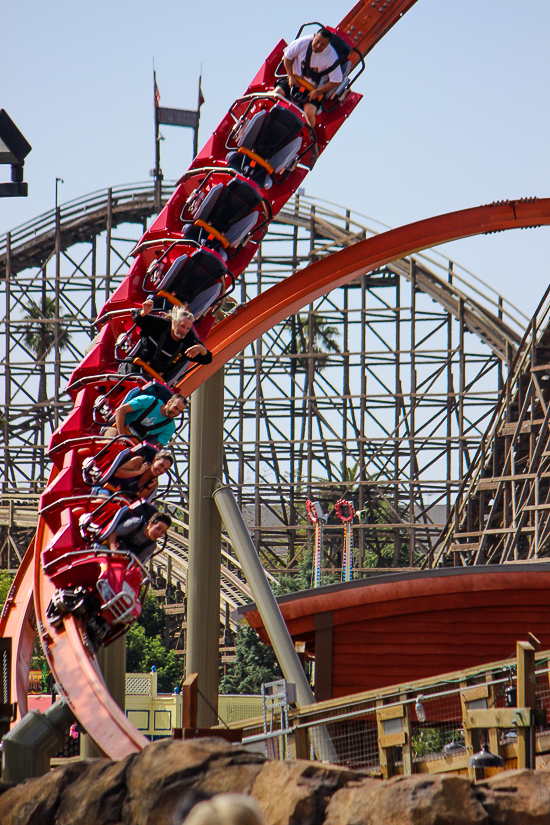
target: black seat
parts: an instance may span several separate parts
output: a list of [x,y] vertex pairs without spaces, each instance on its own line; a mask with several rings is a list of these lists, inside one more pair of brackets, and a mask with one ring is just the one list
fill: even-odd
[[217,256],[204,249],[197,249],[190,255],[183,255],[175,261],[157,286],[157,291],[163,291],[171,293],[183,303],[188,303],[200,293],[209,288],[226,276],[227,268]]
[[[224,238],[213,237],[214,245],[218,242],[225,248],[238,246],[257,223],[258,216],[255,210],[263,199],[254,186],[242,179],[233,178],[226,184],[219,183],[212,187],[192,217],[193,226],[184,227],[183,236],[201,243],[208,242],[211,227]],[[182,218],[185,222],[190,219],[186,216],[187,203],[182,212]]]
[[264,110],[256,113],[253,117],[236,127],[238,150],[230,153],[227,157],[228,164],[264,188],[271,183],[270,173],[280,174],[285,172],[296,160],[303,141],[300,135],[304,127],[304,120],[287,108],[277,104],[269,111]]
[[353,48],[340,36],[333,31],[331,38],[330,45],[334,48],[338,55],[339,63],[342,73],[342,81],[328,96],[328,100],[323,100],[323,108],[328,111],[336,104],[341,94],[349,88],[349,83],[346,82],[351,70],[352,62],[351,64],[350,55]]

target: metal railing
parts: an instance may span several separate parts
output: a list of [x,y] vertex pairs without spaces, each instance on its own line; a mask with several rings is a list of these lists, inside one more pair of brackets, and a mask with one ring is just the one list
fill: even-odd
[[[489,744],[491,752],[502,756],[507,767],[524,767],[519,741],[524,731],[529,731],[532,738],[532,753],[523,754],[523,760],[534,764],[536,755],[550,752],[550,720],[546,717],[550,704],[550,650],[533,655],[536,684],[535,702],[529,709],[513,706],[514,699],[521,696],[523,670],[516,657],[471,669],[327,701],[299,709],[291,709],[289,714],[290,748],[294,758],[312,758],[310,740],[312,732],[321,726],[326,729],[338,755],[338,764],[385,778],[395,774],[465,772],[470,758],[485,743]],[[243,730],[243,743],[261,741],[264,721],[260,718],[230,725]]]

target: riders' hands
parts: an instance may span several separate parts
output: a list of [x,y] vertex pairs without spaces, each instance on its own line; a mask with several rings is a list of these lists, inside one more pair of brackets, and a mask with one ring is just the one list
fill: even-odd
[[151,468],[152,464],[151,462],[144,462],[140,470],[140,475],[144,474],[146,472]]
[[142,308],[140,312],[141,315],[144,316],[150,313],[153,309],[153,300],[151,299],[147,299],[142,303]]
[[189,358],[193,358],[200,354],[201,355],[206,355],[207,351],[205,346],[201,344],[196,344],[189,348],[185,351],[185,355]]

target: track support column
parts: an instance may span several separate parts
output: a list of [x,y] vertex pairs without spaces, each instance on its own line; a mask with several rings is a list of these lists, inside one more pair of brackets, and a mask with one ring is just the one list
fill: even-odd
[[[98,663],[108,689],[112,697],[122,710],[125,711],[126,665],[126,634],[118,638],[107,647],[101,647],[98,653]],[[82,733],[80,739],[80,754],[82,758],[96,758],[102,755],[96,747],[93,741],[86,733]]]
[[208,727],[217,723],[219,676],[220,594],[221,520],[212,496],[217,480],[222,476],[223,439],[224,373],[222,368],[192,394],[190,430],[189,499],[189,557],[187,583],[187,641],[186,674],[198,673],[199,696],[197,726]]

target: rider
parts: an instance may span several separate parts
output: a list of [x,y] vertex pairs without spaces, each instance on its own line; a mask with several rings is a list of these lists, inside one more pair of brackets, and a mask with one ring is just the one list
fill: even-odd
[[[193,328],[194,316],[184,307],[175,305],[167,316],[149,316],[154,307],[153,299],[148,299],[143,302],[141,309],[132,311],[132,318],[141,331],[140,347],[137,355],[168,382],[177,377],[186,361],[192,361],[199,364],[209,364],[212,360],[212,355],[203,344]],[[134,366],[121,365],[121,372],[133,371]]]
[[120,491],[136,493],[142,498],[147,498],[155,492],[158,486],[158,480],[160,476],[168,471],[173,463],[173,455],[165,449],[157,451],[151,462],[139,455],[134,456],[119,466],[113,475],[112,482]]
[[148,520],[140,514],[130,513],[118,523],[115,529],[108,537],[109,548],[113,551],[121,548],[129,550],[144,564],[149,560],[156,550],[156,543],[165,535],[172,523],[170,516],[166,514],[156,512]]
[[174,419],[183,413],[187,405],[187,399],[180,394],[173,394],[169,400],[165,402],[146,393],[140,393],[116,409],[114,415],[115,427],[105,427],[104,434],[109,437],[128,434],[162,447],[166,446],[176,430]]
[[[295,40],[284,50],[283,61],[287,77],[282,79],[275,89],[276,93],[299,102],[303,109],[306,119],[310,126],[314,127],[316,123],[316,113],[322,103],[322,98],[338,86],[342,81],[343,77],[337,52],[330,44],[332,33],[324,27],[313,35],[306,35]],[[305,90],[302,97],[299,92],[303,77],[314,90]]]

